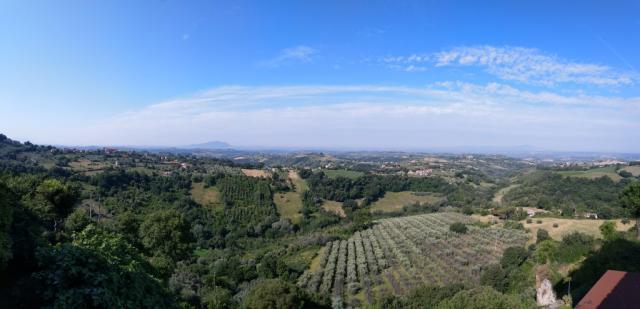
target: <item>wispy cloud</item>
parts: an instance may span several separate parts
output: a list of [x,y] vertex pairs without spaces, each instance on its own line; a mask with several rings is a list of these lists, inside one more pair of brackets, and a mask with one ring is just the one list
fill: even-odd
[[499,145],[527,144],[556,149],[607,149],[630,150],[628,141],[640,139],[640,123],[634,120],[640,117],[640,98],[621,98],[578,95],[568,96],[550,92],[532,92],[497,83],[475,84],[460,82],[447,82],[421,87],[408,87],[365,85],[343,86],[297,86],[257,87],[236,86],[218,87],[191,96],[154,104],[142,109],[129,112],[82,131],[95,143],[98,136],[106,144],[144,144],[179,145],[210,139],[224,140],[236,145],[251,145],[305,147],[348,147],[352,148],[401,147],[412,149],[469,144]]
[[303,45],[292,47],[281,50],[279,54],[275,57],[269,60],[262,62],[261,65],[269,67],[278,67],[284,64],[295,62],[311,62],[318,51],[311,47]]
[[494,75],[503,80],[514,81],[535,85],[550,86],[564,83],[587,84],[601,86],[618,86],[635,84],[638,75],[634,72],[623,72],[605,65],[577,62],[568,60],[552,55],[544,53],[536,49],[520,47],[499,47],[483,45],[485,46],[458,47],[442,52],[404,56],[382,57],[380,61],[395,69],[402,69],[408,71],[412,68],[420,66],[429,65],[436,67],[477,67],[482,68],[488,73]]

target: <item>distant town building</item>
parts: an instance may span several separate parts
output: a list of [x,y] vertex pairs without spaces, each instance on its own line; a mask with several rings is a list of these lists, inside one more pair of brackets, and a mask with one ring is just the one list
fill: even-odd
[[409,171],[407,174],[408,176],[423,177],[431,176],[433,172],[433,170],[431,169],[419,169],[421,170]]

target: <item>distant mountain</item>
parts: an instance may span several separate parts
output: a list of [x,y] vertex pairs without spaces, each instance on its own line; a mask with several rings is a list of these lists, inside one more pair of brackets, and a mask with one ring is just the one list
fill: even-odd
[[188,145],[183,147],[178,147],[180,148],[193,149],[229,149],[233,146],[225,142],[219,141],[211,141],[205,143]]

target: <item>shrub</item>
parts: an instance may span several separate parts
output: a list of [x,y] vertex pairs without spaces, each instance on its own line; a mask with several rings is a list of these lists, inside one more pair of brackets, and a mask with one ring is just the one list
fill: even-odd
[[558,226],[557,222],[556,224],[555,222],[553,225],[554,228],[557,228]]
[[486,308],[503,309],[535,308],[535,304],[530,301],[526,302],[518,298],[518,296],[500,293],[489,287],[479,287],[468,290],[464,290],[458,293],[454,297],[444,300],[438,304],[437,308]]
[[621,220],[621,223],[625,225],[629,224],[630,222],[631,221],[627,218],[625,218]]
[[612,240],[618,237],[618,234],[616,230],[616,223],[613,221],[605,221],[600,225],[599,229],[604,239],[608,241]]
[[456,222],[451,224],[450,223],[449,230],[451,231],[460,234],[465,234],[468,230],[468,229],[465,224],[464,224],[460,222]]
[[532,219],[528,218],[526,221],[527,224],[531,224],[532,223]]
[[536,243],[540,243],[541,242],[550,239],[550,236],[547,230],[543,229],[539,229],[536,234]]

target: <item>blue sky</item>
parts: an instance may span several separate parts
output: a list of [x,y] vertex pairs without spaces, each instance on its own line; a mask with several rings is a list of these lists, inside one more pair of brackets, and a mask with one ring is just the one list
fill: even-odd
[[238,146],[374,149],[422,149],[465,146],[511,146],[528,145],[541,149],[640,152],[640,35],[640,3],[636,1],[593,2],[523,1],[414,1],[131,1],[4,1],[0,1],[0,131],[14,138],[41,143],[85,145],[181,145],[219,139]]

